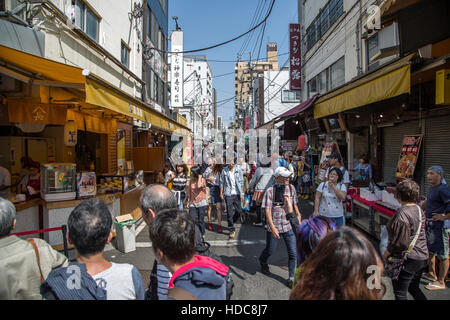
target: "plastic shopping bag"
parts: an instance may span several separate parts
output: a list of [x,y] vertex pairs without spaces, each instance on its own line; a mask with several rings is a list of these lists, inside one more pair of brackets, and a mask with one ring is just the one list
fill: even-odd
[[250,211],[251,203],[252,200],[250,199],[252,198],[251,195],[246,195],[248,194],[244,195],[244,203],[243,201],[241,208],[242,206],[242,209],[246,211]]
[[379,247],[381,256],[383,257],[388,245],[388,234],[387,230],[386,225],[382,225],[381,227],[380,234],[380,242]]

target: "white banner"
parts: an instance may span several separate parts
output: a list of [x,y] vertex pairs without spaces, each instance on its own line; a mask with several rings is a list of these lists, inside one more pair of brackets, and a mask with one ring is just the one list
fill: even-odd
[[[183,107],[183,81],[184,77],[183,72],[183,54],[178,54],[174,53],[171,57],[171,107]],[[183,31],[178,30],[172,32],[171,39],[172,47],[171,52],[183,52]]]

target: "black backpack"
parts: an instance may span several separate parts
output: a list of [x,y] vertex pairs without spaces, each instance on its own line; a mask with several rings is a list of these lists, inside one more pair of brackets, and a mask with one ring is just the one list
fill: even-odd
[[[201,256],[205,256],[213,259],[223,264],[223,260],[215,253],[210,249],[210,243],[206,242],[201,234],[199,227],[195,224],[195,247],[197,254]],[[226,301],[231,299],[234,283],[230,269],[229,269],[225,278],[226,282]]]

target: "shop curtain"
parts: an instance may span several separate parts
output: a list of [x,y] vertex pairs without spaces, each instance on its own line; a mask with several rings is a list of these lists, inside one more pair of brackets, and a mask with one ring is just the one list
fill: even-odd
[[116,120],[104,119],[99,118],[89,115],[77,112],[73,110],[67,110],[67,120],[74,120],[77,125],[77,130],[84,130],[95,133],[108,134],[115,134],[117,130],[117,124]]
[[62,125],[66,123],[66,105],[58,106],[48,104],[20,102],[8,101],[8,111],[9,121],[15,123],[37,123],[41,124]]

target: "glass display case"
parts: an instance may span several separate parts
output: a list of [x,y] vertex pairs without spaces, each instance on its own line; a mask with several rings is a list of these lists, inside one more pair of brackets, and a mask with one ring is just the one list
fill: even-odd
[[42,164],[40,173],[41,175],[41,198],[46,201],[57,201],[72,200],[76,198],[76,165],[72,163],[49,163],[47,164]]
[[108,194],[121,192],[126,193],[143,184],[143,171],[139,171],[120,175],[108,175],[102,174],[97,176],[97,194]]

